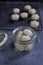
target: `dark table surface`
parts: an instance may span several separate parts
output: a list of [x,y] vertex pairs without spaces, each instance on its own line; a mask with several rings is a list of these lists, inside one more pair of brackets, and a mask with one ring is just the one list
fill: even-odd
[[[31,52],[18,52],[14,49],[13,44],[12,40],[13,41],[10,37],[10,41],[9,39],[6,45],[4,45],[6,46],[1,49],[0,50],[0,65],[43,65],[43,28],[42,29],[42,31],[37,31],[39,32],[38,36],[40,40],[40,44],[37,39],[37,43],[36,41],[34,48]],[[42,22],[42,27],[43,27],[43,3],[35,3],[33,4],[38,4],[39,9],[40,13],[40,17]],[[11,35],[11,31],[4,30],[0,30],[1,33],[1,31],[6,32],[10,35]]]

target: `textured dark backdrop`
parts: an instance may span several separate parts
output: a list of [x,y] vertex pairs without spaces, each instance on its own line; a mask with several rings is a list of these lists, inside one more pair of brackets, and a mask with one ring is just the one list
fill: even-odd
[[[0,65],[43,65],[43,28],[42,31],[40,31],[38,32],[38,36],[40,40],[40,43],[38,42],[38,39],[36,39],[37,41],[35,41],[35,46],[34,46],[34,49],[29,53],[29,52],[26,52],[24,53],[25,52],[21,53],[21,52],[18,52],[14,49],[14,46],[13,43],[12,44],[13,41],[12,38],[10,40],[8,39],[8,40],[5,46],[3,49],[0,49]],[[5,21],[6,22],[6,20],[9,21],[6,19],[5,13],[10,12],[8,10],[10,10],[9,6],[10,7],[10,3],[8,2],[9,5],[7,5],[7,3],[1,5],[1,3],[0,3],[0,13],[1,13],[0,18],[1,19],[1,16],[3,21],[0,20],[1,22]],[[43,3],[34,3],[34,4],[38,5],[38,8],[39,8],[40,18],[41,18],[42,26],[43,26]],[[0,30],[0,32],[6,32],[10,37],[12,33],[12,31],[9,31],[7,30],[5,31],[5,30]],[[5,11],[2,10],[5,9]],[[24,4],[23,2],[22,4]],[[3,19],[5,19],[4,21]],[[9,37],[9,38],[11,38]],[[4,5],[4,6],[3,5]],[[5,7],[6,7],[6,8]],[[3,15],[4,14],[4,15]],[[8,14],[7,14],[8,15]],[[1,38],[0,39],[1,39]]]
[[1,1],[5,2],[6,1],[11,1],[9,2],[16,1],[24,1],[35,2],[43,2],[43,0],[0,0]]

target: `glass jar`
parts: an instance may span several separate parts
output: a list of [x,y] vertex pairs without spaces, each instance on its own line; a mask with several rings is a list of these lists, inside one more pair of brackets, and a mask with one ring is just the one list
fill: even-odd
[[[28,26],[19,26],[21,27],[17,27],[17,28],[13,30],[12,37],[14,41],[14,45],[16,50],[21,51],[29,51],[27,50],[31,51],[34,47],[34,45],[35,41],[34,43],[36,36],[36,32],[33,30],[35,29],[33,29]],[[16,40],[16,36],[19,31],[23,31],[24,29],[28,29],[32,31],[33,32],[33,36],[32,36],[31,40],[25,41],[18,41]]]

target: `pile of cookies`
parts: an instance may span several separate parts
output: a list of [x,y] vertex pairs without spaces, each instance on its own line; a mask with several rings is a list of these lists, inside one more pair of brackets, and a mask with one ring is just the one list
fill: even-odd
[[31,39],[32,35],[33,37],[33,32],[29,29],[25,29],[22,31],[23,30],[19,31],[18,32],[16,36],[16,40],[19,41],[23,41],[21,42],[26,41],[32,40]]
[[11,15],[11,19],[15,21],[18,21],[20,17],[21,18],[24,19],[28,18],[28,15],[31,15],[31,18],[32,22],[31,20],[29,25],[34,28],[37,28],[39,25],[39,21],[38,23],[39,18],[39,14],[38,16],[36,9],[33,8],[29,5],[25,5],[24,7],[24,11],[26,12],[21,12],[19,8],[14,8],[13,11],[14,14]]

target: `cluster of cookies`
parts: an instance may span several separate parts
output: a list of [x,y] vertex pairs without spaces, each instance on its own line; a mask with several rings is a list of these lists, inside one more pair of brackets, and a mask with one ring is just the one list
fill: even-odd
[[24,29],[23,31],[19,31],[16,36],[16,40],[19,41],[27,41],[31,40],[32,35],[33,37],[33,32],[32,31],[28,29]]
[[18,18],[26,19],[24,18],[28,18],[28,15],[31,15],[31,20],[33,21],[30,21],[30,26],[34,28],[37,28],[39,25],[39,21],[38,23],[39,18],[39,14],[38,16],[36,9],[33,8],[29,5],[25,5],[24,7],[24,11],[26,12],[20,12],[20,9],[18,8],[14,8],[13,11],[14,14],[11,15],[11,19],[17,21],[20,19]]

